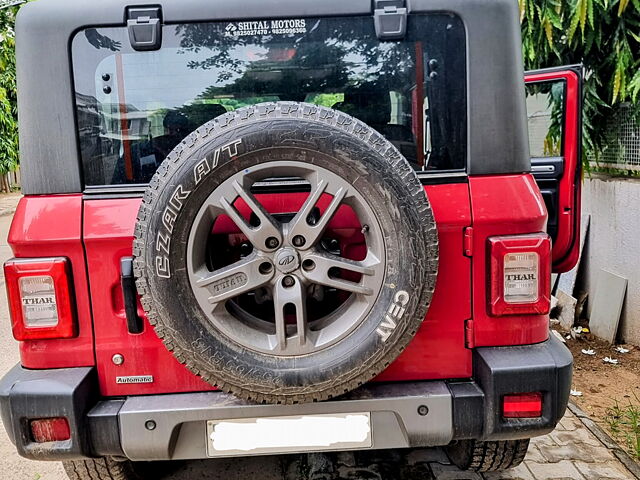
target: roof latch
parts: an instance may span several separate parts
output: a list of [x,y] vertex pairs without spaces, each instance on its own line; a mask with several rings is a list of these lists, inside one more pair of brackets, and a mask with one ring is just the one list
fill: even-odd
[[401,40],[406,34],[408,9],[406,7],[406,0],[374,0],[374,21],[377,38],[381,40]]
[[126,14],[130,43],[134,50],[141,51],[157,50],[161,48],[162,39],[161,20],[161,8],[157,6],[153,7],[131,7],[127,8]]

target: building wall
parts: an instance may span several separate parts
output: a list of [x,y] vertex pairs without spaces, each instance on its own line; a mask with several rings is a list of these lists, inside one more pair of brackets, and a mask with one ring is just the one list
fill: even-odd
[[[640,345],[640,179],[622,178],[614,178],[598,174],[586,175],[583,185],[582,206],[583,214],[591,214],[590,230],[583,255],[581,287],[587,291],[591,300],[595,294],[598,270],[604,269],[628,279],[628,286],[619,329],[618,338],[622,342]],[[588,311],[591,312],[592,305],[590,301]]]

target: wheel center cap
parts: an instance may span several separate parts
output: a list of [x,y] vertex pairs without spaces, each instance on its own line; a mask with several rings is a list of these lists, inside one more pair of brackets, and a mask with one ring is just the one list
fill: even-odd
[[275,263],[277,270],[283,273],[289,273],[299,268],[300,262],[298,253],[294,249],[287,247],[281,249],[276,253],[275,258]]

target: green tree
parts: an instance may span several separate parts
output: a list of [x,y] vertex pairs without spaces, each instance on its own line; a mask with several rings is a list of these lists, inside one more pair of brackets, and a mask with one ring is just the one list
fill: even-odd
[[598,156],[604,146],[606,127],[620,105],[626,102],[630,104],[636,118],[640,118],[640,20],[640,0],[519,0],[523,38],[523,54],[526,69],[531,69],[581,63],[586,67],[583,132],[583,144],[585,156]]
[[15,41],[14,28],[15,18],[19,5],[12,5],[0,9],[0,190],[9,191],[8,173],[15,170],[18,165],[18,138],[16,84]]

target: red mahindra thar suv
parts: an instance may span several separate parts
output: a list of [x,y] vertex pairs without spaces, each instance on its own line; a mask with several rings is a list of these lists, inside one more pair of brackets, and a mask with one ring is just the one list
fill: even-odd
[[523,72],[516,0],[238,0],[162,0],[152,3],[134,0],[38,0],[22,8],[17,23],[20,142],[24,195],[13,220],[9,240],[15,257],[4,266],[14,337],[20,342],[21,362],[0,381],[2,422],[21,456],[37,460],[62,460],[72,479],[142,479],[156,462],[308,452],[382,450],[443,446],[458,467],[480,471],[504,469],[521,463],[531,437],[551,431],[566,410],[573,362],[567,349],[548,333],[551,273],[570,270],[577,262],[579,212],[581,69],[576,67],[528,73]]

